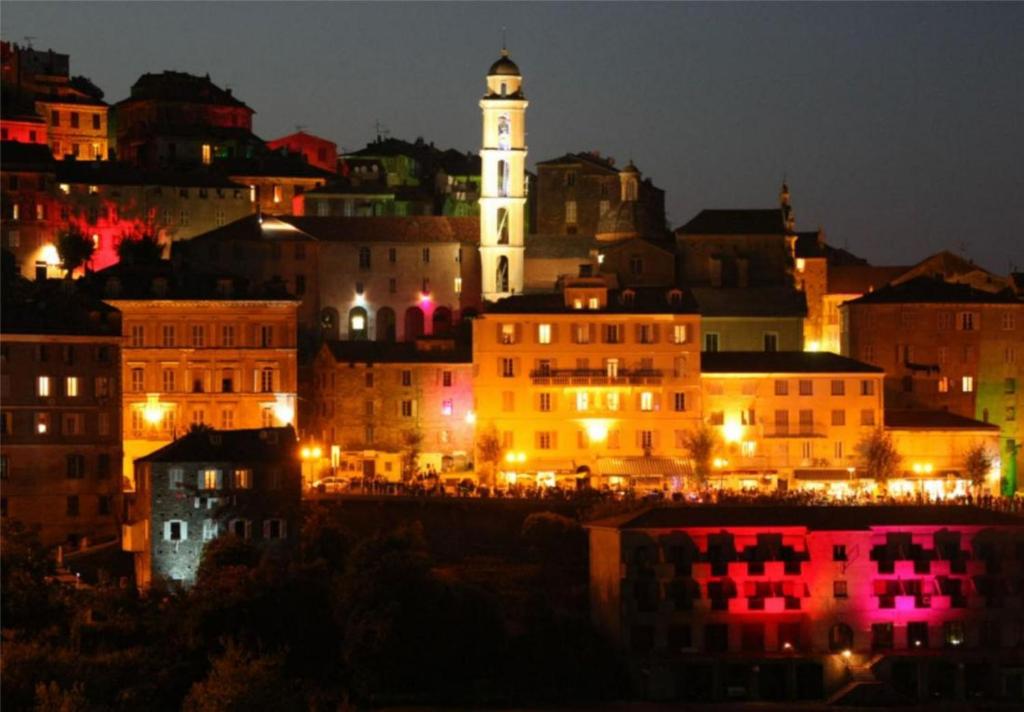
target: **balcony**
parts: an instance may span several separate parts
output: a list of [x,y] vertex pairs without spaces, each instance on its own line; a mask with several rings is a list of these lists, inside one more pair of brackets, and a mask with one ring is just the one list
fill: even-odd
[[605,369],[535,369],[530,372],[533,385],[588,385],[592,386],[627,385],[661,385],[665,373],[660,369],[624,369],[620,368],[612,375]]

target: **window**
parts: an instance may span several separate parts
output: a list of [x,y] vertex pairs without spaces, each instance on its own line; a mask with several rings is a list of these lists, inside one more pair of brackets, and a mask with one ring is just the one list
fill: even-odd
[[541,431],[537,433],[537,445],[538,449],[551,449],[554,438],[552,432],[548,431]]
[[860,424],[863,426],[875,426],[875,414],[874,410],[868,409],[862,409],[860,416]]
[[552,338],[551,334],[552,328],[550,324],[543,323],[545,324],[538,324],[537,331],[537,339],[539,344],[550,344]]
[[[397,262],[397,249],[393,247],[388,248],[388,261],[393,264]],[[367,269],[369,266],[369,248],[360,248],[367,250]]]
[[1009,377],[1004,379],[1004,394],[1012,394],[1016,392],[1016,378]]
[[847,561],[847,550],[845,544],[834,544],[832,548],[832,561],[844,562]]
[[77,413],[64,413],[63,415],[62,430],[64,435],[81,435],[83,431],[82,424],[82,415]]
[[184,489],[184,469],[176,467],[174,468],[170,468],[168,472],[168,482],[170,490],[179,490]]
[[648,391],[640,392],[640,410],[642,411],[649,412],[654,410],[654,397],[652,392]]
[[927,622],[919,622],[908,622],[907,629],[907,639],[908,647],[913,648],[928,648],[928,626]]
[[273,327],[269,325],[264,325],[260,327],[260,346],[264,348],[269,348],[273,346]]
[[774,352],[778,351],[778,332],[765,332],[763,335],[763,350],[766,352]]
[[364,381],[365,387],[372,388],[374,384],[374,375],[372,371],[365,372]]
[[653,447],[654,439],[654,432],[651,430],[642,430],[638,431],[640,447],[644,449],[650,449]]
[[162,347],[175,347],[175,329],[174,325],[163,325],[161,330],[162,338]]
[[590,297],[588,300],[588,308],[592,310],[598,309],[600,305],[597,297]]
[[223,325],[221,328],[221,345],[224,347],[235,347],[235,329],[233,325]]
[[939,393],[947,393],[949,390],[949,377],[940,377],[937,382],[937,389]]
[[207,468],[199,471],[198,476],[198,486],[200,490],[217,490],[222,488],[222,474],[221,470],[213,468]]
[[688,338],[688,329],[687,325],[679,324],[673,325],[673,332],[672,341],[676,344],[682,344],[687,342]]
[[540,393],[538,399],[538,407],[541,412],[551,412],[551,393]]
[[427,265],[430,261],[430,248],[426,247],[422,249],[422,262]]
[[837,599],[844,599],[848,598],[848,592],[847,581],[843,580],[835,580],[833,583],[833,597]]
[[449,416],[453,414],[453,399],[445,399],[442,403],[442,415]]
[[51,381],[49,376],[39,376],[37,379],[37,395],[40,397],[49,397],[51,394]]
[[619,324],[606,324],[604,328],[605,339],[605,343],[621,343],[621,329]]
[[462,290],[462,277],[454,277],[454,285],[453,289],[456,294],[461,294]]
[[1015,314],[1011,312],[1007,311],[1002,313],[1001,318],[1001,330],[1015,330]]
[[963,621],[953,620],[943,622],[943,639],[946,646],[954,648],[961,646],[965,640],[965,634]]
[[971,312],[961,312],[958,316],[958,324],[959,330],[968,331],[972,331],[976,329],[976,322],[975,313]]
[[244,519],[234,519],[229,522],[229,532],[233,535],[245,539],[250,539],[252,525],[251,521]]
[[187,522],[180,520],[170,520],[164,523],[164,535],[163,537],[165,541],[187,541]]
[[451,387],[453,382],[453,375],[452,371],[448,370],[444,370],[442,373],[442,387]]
[[226,393],[230,393],[234,392],[234,371],[231,369],[223,369],[221,383],[221,392]]
[[637,342],[643,344],[651,344],[655,343],[655,332],[654,325],[648,324],[640,324],[637,328]]
[[286,522],[282,519],[276,518],[265,520],[263,524],[263,538],[269,540],[276,540],[286,538]]
[[681,392],[677,392],[673,394],[673,406],[675,412],[684,412],[686,409],[686,402],[685,393]]
[[221,428],[224,430],[230,430],[234,428],[234,411],[230,409],[226,408],[221,413]]
[[511,358],[500,358],[500,370],[502,377],[511,378],[515,376],[515,361]]
[[92,119],[92,128],[95,130],[101,130],[101,117],[99,113],[94,113],[91,115]]
[[515,343],[516,328],[514,324],[502,324],[501,327],[500,338],[502,344],[510,345]]
[[584,391],[578,391],[576,395],[576,410],[579,412],[586,412],[589,408],[589,403],[590,401],[588,392]]
[[775,380],[774,385],[774,394],[777,396],[784,396],[788,395],[788,381],[782,380]]
[[643,273],[643,259],[638,256],[631,256],[629,259],[629,269],[631,274],[635,275],[639,275]]
[[75,517],[79,515],[80,508],[79,497],[76,495],[71,495],[66,498],[66,515],[70,517]]
[[575,200],[565,201],[565,221],[568,226],[575,226],[577,222],[577,205]]
[[204,542],[210,541],[217,538],[219,534],[219,525],[215,520],[209,519],[203,519],[203,530],[202,537]]
[[974,389],[973,384],[973,377],[969,376],[962,376],[962,391],[965,393],[973,392]]
[[608,410],[613,411],[618,411],[620,408],[620,394],[617,392],[610,392],[605,395],[605,400]]
[[267,393],[273,392],[274,376],[274,370],[270,367],[265,367],[260,370],[260,392]]
[[728,624],[722,623],[711,623],[704,626],[704,647],[706,652],[711,653],[724,653],[728,652]]
[[111,512],[112,497],[108,496],[98,496],[98,515],[109,515]]
[[836,379],[831,381],[830,387],[830,391],[832,396],[841,396],[845,395],[845,381]]
[[872,648],[876,650],[892,649],[894,645],[893,623],[874,623],[871,628],[872,632]]
[[202,325],[193,325],[191,329],[192,346],[196,348],[200,348],[205,346],[205,327]]
[[371,268],[371,251],[369,247],[360,247],[358,250],[358,266],[360,270],[367,270]]
[[51,110],[51,126],[60,126],[60,112],[57,110]]
[[252,489],[252,469],[243,468],[234,470],[234,487],[237,489]]
[[162,391],[169,393],[175,391],[175,376],[176,374],[174,370],[166,367],[162,372]]
[[798,391],[800,396],[813,396],[813,382],[808,379],[802,379],[798,381]]
[[66,458],[66,477],[69,479],[82,479],[85,474],[85,456],[78,454],[69,454]]
[[714,332],[709,332],[704,334],[704,351],[709,352],[718,352],[720,348],[720,343],[719,334]]
[[407,399],[401,401],[400,408],[401,416],[406,418],[413,417],[414,413],[414,407],[415,401],[413,400]]
[[404,387],[410,387],[412,384],[412,370],[402,370],[401,373],[401,385]]
[[875,385],[874,381],[870,380],[861,380],[860,385],[860,392],[862,396],[873,396],[875,391]]

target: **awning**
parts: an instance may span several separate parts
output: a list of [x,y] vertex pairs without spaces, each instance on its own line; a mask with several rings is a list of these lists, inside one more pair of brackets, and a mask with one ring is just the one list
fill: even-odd
[[686,460],[681,458],[649,457],[637,457],[615,458],[598,458],[598,470],[602,476],[623,476],[632,477],[655,476],[663,476],[667,477],[686,476],[689,472]]
[[857,478],[856,472],[852,477],[848,470],[844,469],[794,469],[794,478],[797,480],[812,481],[848,481],[856,479],[863,479],[863,477]]
[[575,461],[571,459],[536,459],[534,460],[528,460],[524,463],[516,463],[516,471],[533,473],[540,472],[576,473],[576,467]]

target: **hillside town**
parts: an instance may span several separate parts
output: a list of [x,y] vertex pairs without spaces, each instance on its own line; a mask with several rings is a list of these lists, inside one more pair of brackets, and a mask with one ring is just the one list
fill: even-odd
[[830,242],[825,228],[800,225],[800,185],[783,182],[758,205],[703,209],[676,226],[666,218],[665,191],[635,163],[567,143],[563,155],[527,157],[528,73],[503,49],[480,68],[480,134],[455,147],[382,135],[355,151],[303,130],[269,140],[253,133],[253,108],[212,76],[170,71],[142,74],[119,101],[73,70],[74,56],[5,41],[2,45],[2,440],[0,462],[3,526],[32,532],[53,562],[51,577],[85,588],[112,582],[140,593],[200,588],[210,543],[239,539],[268,561],[295,561],[309,554],[303,531],[326,514],[392,506],[456,508],[474,521],[488,512],[559,512],[583,547],[582,614],[625,659],[624,689],[650,700],[796,699],[859,702],[897,693],[916,700],[1023,697],[1024,403],[1024,272],[996,274],[957,249],[941,249],[910,264],[876,264]]

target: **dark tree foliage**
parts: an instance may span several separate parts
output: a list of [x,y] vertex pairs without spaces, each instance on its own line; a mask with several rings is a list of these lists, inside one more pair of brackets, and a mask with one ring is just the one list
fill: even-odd
[[126,264],[141,265],[151,265],[161,261],[163,254],[163,247],[155,235],[142,235],[140,236],[126,236],[122,238],[117,247],[118,259]]
[[95,251],[95,243],[76,228],[70,228],[58,236],[57,251],[61,261],[61,266],[69,277],[75,270],[89,262]]

